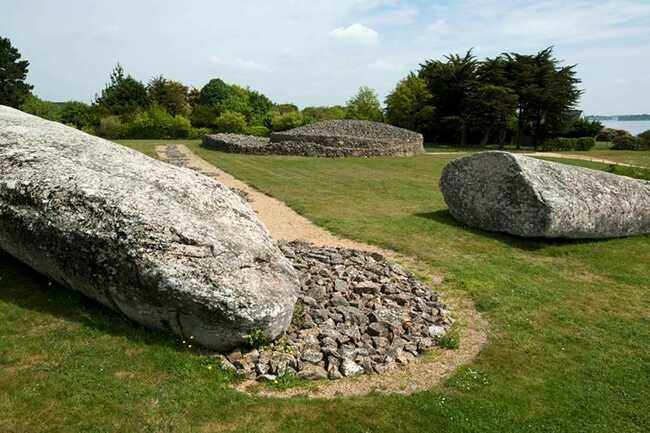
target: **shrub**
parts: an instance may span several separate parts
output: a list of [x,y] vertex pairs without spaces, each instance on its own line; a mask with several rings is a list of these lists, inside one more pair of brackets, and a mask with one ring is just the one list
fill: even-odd
[[595,146],[596,142],[593,137],[567,138],[563,137],[554,137],[546,140],[541,147],[540,150],[545,151],[562,151],[579,150],[584,151],[589,150]]
[[177,115],[172,118],[170,132],[170,138],[189,138],[192,128],[190,120],[186,117],[181,115]]
[[153,106],[145,111],[137,113],[131,121],[126,126],[128,138],[154,139],[157,138],[187,138],[191,130],[191,123],[186,117],[179,115],[173,116],[168,113],[160,106]]
[[576,149],[577,143],[576,145],[577,139],[571,138],[564,138],[555,137],[546,140],[541,146],[540,150],[545,151],[563,151],[572,150]]
[[61,104],[61,122],[75,127],[79,129],[95,124],[94,118],[92,107],[82,102],[74,101],[69,101]]
[[215,122],[215,127],[219,132],[232,133],[241,133],[245,131],[246,125],[246,121],[245,116],[239,113],[234,112],[230,111],[226,111],[217,118]]
[[275,111],[270,114],[270,123],[272,131],[283,131],[295,128],[303,125],[304,121],[303,117],[301,113],[296,111],[292,111],[284,113],[280,113]]
[[650,130],[647,130],[647,131],[640,133],[638,136],[639,143],[642,148],[646,149],[650,149]]
[[562,133],[563,136],[572,138],[589,137],[596,137],[604,128],[602,124],[598,121],[585,119],[586,118],[578,118],[572,120],[569,125],[566,125],[565,129]]
[[109,139],[115,139],[122,138],[125,134],[125,128],[118,116],[107,116],[109,117],[102,118],[96,130],[97,135]]
[[21,106],[20,109],[25,112],[52,121],[61,121],[62,110],[60,105],[52,102],[43,100],[33,95],[28,95]]
[[266,137],[269,136],[270,131],[267,127],[260,125],[253,125],[255,126],[250,126],[245,129],[244,132],[245,134],[250,135],[262,137]]
[[597,141],[609,142],[613,142],[616,137],[629,135],[628,131],[609,128],[603,128],[596,137]]
[[193,126],[199,128],[208,128],[213,126],[217,116],[215,109],[211,107],[203,105],[197,105],[192,111],[190,118]]
[[211,132],[209,128],[192,128],[189,133],[188,138],[193,139],[199,139],[206,135],[210,134],[210,132]]
[[612,141],[614,145],[611,149],[618,150],[640,150],[640,140],[628,133],[624,135],[619,135],[614,137]]
[[81,131],[88,134],[93,135],[97,135],[97,132],[95,128],[91,126],[86,126],[81,128]]
[[383,122],[383,112],[379,100],[375,91],[368,87],[362,85],[357,94],[348,101],[346,107],[346,116],[349,119],[364,120]]
[[596,145],[596,141],[594,137],[590,136],[588,137],[581,137],[576,139],[576,145],[575,149],[581,151],[587,151],[591,149]]

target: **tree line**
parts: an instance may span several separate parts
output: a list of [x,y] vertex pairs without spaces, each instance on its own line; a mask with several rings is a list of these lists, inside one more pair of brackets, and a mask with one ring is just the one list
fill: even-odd
[[[131,76],[118,64],[110,74],[108,82],[91,104],[75,101],[59,103],[44,101],[34,96],[26,78],[29,65],[7,39],[0,39],[0,102],[49,119],[59,121],[108,138],[173,138],[198,137],[210,131],[243,133],[262,136],[321,120],[338,119],[358,119],[385,122],[422,133],[428,142],[465,146],[486,144],[548,146],[558,142],[557,138],[575,139],[583,137],[595,137],[602,129],[602,124],[582,118],[574,109],[581,95],[574,65],[564,65],[554,57],[552,47],[533,54],[506,53],[479,61],[469,50],[465,55],[451,54],[440,60],[427,60],[401,80],[386,98],[384,109],[373,89],[363,87],[343,105],[299,108],[292,104],[275,103],[261,92],[214,78],[198,90],[162,76],[157,76],[144,83]],[[578,142],[565,141],[557,145],[572,146]]]
[[427,141],[445,143],[456,143],[461,146],[492,143],[540,146],[549,138],[561,136],[569,138],[595,137],[602,127],[600,123],[582,119],[574,109],[583,91],[578,88],[580,81],[576,76],[575,65],[563,66],[553,55],[553,48],[549,47],[533,55],[514,53],[507,53],[480,61],[469,51],[463,55],[453,54],[447,56],[442,60],[428,60],[421,64],[419,70],[406,76],[386,98],[386,116],[388,122],[423,133]]

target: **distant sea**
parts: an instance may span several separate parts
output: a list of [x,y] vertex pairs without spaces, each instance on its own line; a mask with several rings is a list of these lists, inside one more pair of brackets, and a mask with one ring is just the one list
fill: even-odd
[[650,129],[650,121],[645,120],[631,121],[600,120],[604,126],[609,128],[626,130],[627,131],[634,135],[638,135],[638,134]]

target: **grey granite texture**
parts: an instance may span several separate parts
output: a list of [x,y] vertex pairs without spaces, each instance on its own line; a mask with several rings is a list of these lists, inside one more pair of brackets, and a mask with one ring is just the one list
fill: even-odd
[[628,236],[650,232],[650,182],[585,168],[541,160],[530,157],[499,151],[491,151],[476,154],[452,161],[444,169],[440,181],[440,187],[452,215],[459,221],[469,226],[489,231],[504,232],[525,237],[570,238],[604,238]]
[[159,162],[131,149],[7,107],[0,106],[0,248],[64,286],[79,291],[147,327],[168,330],[212,349],[225,350],[241,345],[252,331],[262,330],[269,340],[283,333],[290,323],[299,285],[297,273],[244,200],[222,184],[193,171]]

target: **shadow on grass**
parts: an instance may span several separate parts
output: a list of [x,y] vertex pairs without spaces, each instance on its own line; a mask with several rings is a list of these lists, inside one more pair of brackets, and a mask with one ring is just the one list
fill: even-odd
[[38,273],[0,249],[0,301],[17,306],[21,308],[42,313],[72,321],[105,334],[124,337],[132,341],[149,345],[168,348],[178,351],[183,350],[172,334],[146,328],[132,321],[122,314],[112,310],[76,291],[63,287]]
[[525,238],[503,233],[485,231],[470,227],[459,222],[455,219],[447,209],[432,212],[416,213],[416,217],[432,220],[439,223],[462,229],[478,236],[494,239],[511,247],[527,251],[538,251],[550,246],[557,246],[598,243],[607,241],[607,239],[553,239],[537,237],[531,238]]

